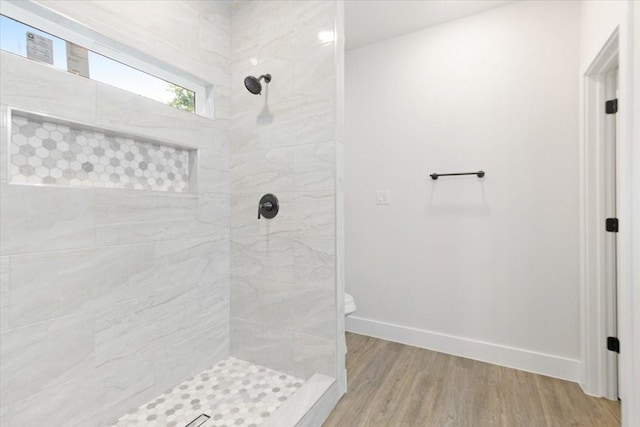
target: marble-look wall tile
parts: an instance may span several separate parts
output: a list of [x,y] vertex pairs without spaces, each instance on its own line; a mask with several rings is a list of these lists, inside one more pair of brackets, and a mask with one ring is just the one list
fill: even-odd
[[[329,1],[309,1],[305,2],[294,2],[292,13],[293,13],[292,19],[295,23],[295,31],[292,38],[294,47],[305,48],[314,47],[331,43],[331,35],[335,37],[334,30],[336,22],[335,9],[335,2]],[[322,39],[318,34],[324,32]],[[334,97],[335,93],[330,95]]]
[[214,237],[223,233],[223,230],[216,230],[206,224],[194,219],[195,220],[160,220],[153,222],[131,223],[98,225],[95,230],[96,236],[96,241],[101,244],[122,244],[148,242],[186,238],[194,238],[200,236],[205,236]]
[[0,184],[8,181],[8,164],[9,130],[9,126],[10,120],[8,114],[8,109],[6,104],[0,104]]
[[[295,104],[295,108],[279,112],[282,121],[294,120],[309,116],[320,115],[335,116],[336,112],[335,98],[328,96],[320,96],[296,95],[292,100]],[[333,139],[333,136],[326,140],[325,141],[329,141]],[[331,125],[329,129],[334,129]]]
[[219,84],[213,89],[214,95],[213,106],[214,104],[214,118],[217,120],[231,120],[231,103],[230,88],[228,84]]
[[[294,96],[285,101],[278,103],[267,103],[266,99],[258,103],[241,92],[237,95],[245,102],[254,103],[254,108],[236,112],[232,115],[231,136],[233,143],[231,147],[231,153],[236,154],[269,149],[299,146],[324,143],[334,139],[334,122],[335,108],[331,100],[316,97]],[[244,74],[231,78],[242,81]],[[251,96],[244,88],[246,95]]]
[[69,426],[81,425],[88,415],[99,410],[94,391],[94,383],[91,379],[84,376],[75,377],[64,383],[56,384],[37,393],[31,394],[24,398],[13,403],[10,409],[11,426],[38,426],[45,418],[50,425]]
[[[0,330],[0,407],[2,424],[18,426],[49,425],[99,426],[229,355],[229,279],[230,273],[229,210],[230,91],[229,64],[230,31],[228,2],[164,2],[150,12],[145,1],[132,1],[124,17],[120,5],[94,1],[45,2],[47,6],[164,61],[174,64],[212,84],[216,121],[170,108],[158,102],[2,52],[0,90],[2,104],[87,125],[197,149],[197,193],[184,195],[139,191],[47,187],[7,184],[0,166],[0,278],[2,282]],[[124,36],[122,22],[136,22],[134,36]],[[177,37],[169,36],[182,27]]]
[[323,191],[333,191],[335,187],[335,179],[336,175],[335,164],[335,142],[324,143],[307,145],[294,148],[293,164],[294,184],[295,190],[300,191],[310,191],[314,190]]
[[[335,1],[277,2],[245,1],[231,3],[231,140],[231,215],[232,271],[231,294],[232,354],[288,372],[296,372],[307,377],[319,369],[334,377],[336,317],[335,302],[335,191],[336,183],[335,134],[336,130],[335,57],[332,35],[335,23]],[[256,220],[258,199],[266,192],[275,193],[281,203],[278,216],[271,220]],[[241,83],[246,75],[260,75],[269,72],[274,77],[260,98],[249,94]],[[324,346],[315,359],[295,347],[297,333],[302,334],[298,341],[301,345],[305,338],[322,340],[310,346]]]
[[0,98],[3,104],[28,111],[72,118],[78,122],[91,124],[95,122],[96,114],[96,82],[61,70],[35,63],[28,59],[2,51],[0,55],[0,73],[3,77],[0,81]]
[[199,300],[200,306],[200,315],[203,320],[200,325],[200,328],[217,329],[216,335],[222,335],[228,352],[228,339],[230,311],[230,279],[228,273],[219,278],[214,278],[198,285]]
[[232,316],[251,321],[263,323],[275,327],[292,327],[297,324],[300,317],[300,301],[304,300],[307,289],[290,284],[257,278],[233,278],[232,283],[233,293],[232,291],[231,310]]
[[292,191],[309,191],[316,190],[333,191],[335,183],[335,150],[333,142],[322,143],[268,150],[255,151],[233,155],[231,161],[233,165],[231,172],[231,191],[235,194],[240,193],[269,192],[276,193]]
[[260,63],[260,50],[256,44],[243,50],[234,50],[234,54],[230,59],[230,75],[232,80],[236,79],[240,76],[249,74],[249,70],[256,66]]
[[[208,77],[208,81],[227,82],[229,81],[229,59],[228,54],[219,53],[205,47],[201,49],[197,52],[201,60],[210,64],[210,69]],[[229,43],[223,39],[222,43],[218,42],[210,42],[211,45],[226,43]],[[213,89],[213,93],[217,93],[216,88],[211,88],[210,86],[209,90]],[[205,18],[202,23],[206,23],[207,19]],[[213,116],[217,118],[219,116]]]
[[[200,212],[201,200],[198,195],[162,195],[158,196],[154,193],[129,192],[119,191],[101,190],[96,193],[96,202],[97,208],[95,238],[98,243],[112,244],[145,242],[202,237],[217,238],[227,236],[226,217],[224,203],[221,208],[213,211],[211,205],[202,204],[204,210]],[[220,227],[212,226],[215,221]]]
[[257,14],[262,18],[258,21],[258,30],[257,34],[259,43],[262,45],[272,40],[288,36],[294,32],[295,28],[292,21],[295,2],[289,1],[279,1],[270,3],[256,2],[256,6]]
[[201,238],[160,242],[156,245],[154,269],[154,281],[159,289],[175,288],[187,284],[195,284],[210,283],[215,280],[228,277],[229,271],[229,249],[228,236],[222,238],[214,239]]
[[293,327],[296,331],[322,338],[335,339],[335,327],[336,321],[335,300],[335,290],[331,290],[312,287],[305,287],[302,297],[297,299],[295,306],[295,322],[282,323],[282,327]]
[[11,427],[10,420],[10,416],[9,409],[8,405],[2,404],[0,406],[0,425],[8,427]]
[[[203,314],[205,307],[203,299],[204,295],[197,286],[190,290],[186,290],[182,288],[176,289],[153,297],[153,306],[146,313],[156,326],[157,332],[155,339],[158,352],[169,348],[172,352],[180,343],[197,336],[205,329],[214,329],[218,323],[224,320]],[[217,335],[223,332],[219,329],[212,333]]]
[[151,352],[140,352],[135,354],[94,367],[83,374],[61,383],[53,385],[23,399],[17,400],[13,406],[12,417],[13,425],[40,425],[43,418],[52,425],[72,425],[95,426],[105,425],[107,419],[131,409],[130,405],[144,402],[149,395],[153,396],[154,376],[150,366]]
[[234,141],[230,146],[230,153],[232,155],[244,152],[257,151],[261,149],[258,138],[259,131],[258,126],[258,113],[249,110],[248,112],[238,113],[233,112],[230,127],[230,138]]
[[[260,44],[257,52],[258,64],[262,64],[275,59],[291,61],[293,60],[293,46],[296,39],[293,32],[289,36],[273,39],[266,40]],[[232,67],[232,74],[234,71]]]
[[203,194],[229,194],[230,176],[230,163],[228,153],[222,155],[217,155],[211,159],[204,160],[205,155],[203,153],[201,165],[198,171],[198,193]]
[[329,239],[324,240],[302,239],[296,239],[294,243],[294,266],[295,282],[303,286],[311,286],[334,290],[335,286],[336,264],[336,251],[335,240]]
[[215,229],[220,230],[224,230],[228,228],[230,220],[230,195],[227,191],[226,193],[210,194],[202,194],[198,196],[198,221],[209,225]]
[[230,280],[230,316],[234,318],[246,320],[254,322],[260,322],[259,307],[261,306],[259,288],[253,284],[256,279],[248,278],[235,277]]
[[260,363],[273,369],[302,378],[308,378],[316,372],[335,377],[335,340],[313,336],[287,329],[275,328],[261,323],[232,318],[231,343],[231,353],[247,361],[260,361],[255,363]]
[[295,95],[317,96],[324,97],[329,96],[335,100],[336,85],[335,62],[335,47],[334,43],[326,43],[314,49],[308,49],[303,46],[295,50],[294,57],[293,68],[294,90]]
[[93,414],[79,425],[104,425],[106,420],[113,418],[115,414],[125,413],[140,404],[144,403],[148,397],[154,393],[155,378],[151,363],[154,353],[150,348],[119,358],[110,360],[103,363],[99,363],[83,378],[91,387],[88,394],[93,398],[90,407],[94,410],[85,412]]
[[0,351],[2,358],[2,364],[0,368],[1,400],[10,404],[26,398],[48,388],[64,383],[78,376],[93,365],[93,342],[94,328],[93,321],[84,314],[79,314],[2,332]]
[[297,222],[294,234],[294,237],[304,239],[321,239],[334,238],[335,234],[335,196],[333,191],[329,192],[296,193],[293,203]]
[[334,120],[333,116],[326,113],[317,114],[293,119],[285,121],[274,121],[272,124],[259,127],[258,143],[260,148],[273,148],[297,145],[297,146],[310,144],[321,143],[332,140],[334,133]]
[[[222,59],[217,65],[221,70],[228,71],[229,67],[230,44],[229,11],[228,6],[225,13],[218,10],[210,10],[199,14],[198,19],[198,24],[199,28],[198,35],[198,52],[209,52],[219,55]],[[205,3],[223,3],[221,2],[187,2],[192,4]],[[224,81],[224,79],[211,79],[214,81]],[[223,13],[227,16],[222,17]]]
[[309,286],[305,283],[290,284],[258,277],[233,277],[231,289],[231,317],[263,324],[272,328],[290,329],[321,337],[330,338],[335,337],[335,292],[333,288],[328,289]]
[[1,183],[0,188],[0,243],[0,254],[12,254],[36,251],[58,250],[85,247],[95,242],[95,205],[94,194],[91,189],[73,189],[16,185]]
[[335,187],[336,195],[336,233],[338,237],[344,238],[344,220],[345,212],[344,189],[344,144],[338,142],[336,145],[336,189]]
[[236,318],[231,318],[231,345],[230,350],[233,357],[259,364],[292,375],[302,378],[307,378],[294,372],[293,353],[294,331],[287,329],[278,329],[270,327],[262,323],[248,321]]
[[218,292],[202,285],[183,285],[168,291],[148,297],[139,298],[103,308],[96,312],[95,358],[98,365],[142,351],[162,351],[166,348],[172,348],[192,337],[196,337],[206,330],[215,330],[216,335],[224,334],[225,310],[224,304],[228,300],[221,296],[214,296]]
[[231,172],[231,191],[233,194],[244,193],[266,192],[277,193],[293,190],[293,150],[288,148],[263,151],[258,151],[240,154],[232,156],[231,161],[233,165]]
[[149,292],[148,288],[152,285],[148,276],[154,274],[154,245],[137,245],[135,246],[112,247],[64,252],[57,252],[11,256],[10,311],[10,326],[13,328],[52,319],[90,308],[112,303],[129,298],[142,288]]
[[198,205],[198,197],[194,195],[160,194],[153,192],[119,190],[97,189],[95,193],[96,215],[96,225],[104,225],[128,223],[150,222],[160,220],[174,220],[195,218]]
[[152,323],[155,318],[148,313],[156,307],[157,301],[153,296],[146,296],[100,308],[95,311],[95,355],[97,364],[101,364],[143,351],[156,350],[153,346],[154,340],[158,338],[158,326]]
[[231,22],[230,40],[231,52],[231,58],[233,58],[235,53],[241,51],[258,46],[258,38],[256,34],[256,24],[260,18],[255,2],[251,1],[242,1],[240,2],[231,2],[230,6]]
[[[345,217],[344,190],[344,144],[339,142],[336,145],[336,161],[337,165],[336,170],[336,247],[336,286],[338,321],[337,333],[341,337],[345,332],[344,306],[345,280],[345,231],[344,227]],[[345,340],[338,340],[338,355],[344,363],[344,356],[347,351]],[[341,390],[346,390],[346,380],[344,371],[340,370],[338,378]]]
[[293,355],[293,359],[296,372],[304,377],[308,377],[314,373],[319,373],[334,377],[336,376],[335,357],[336,348],[335,343],[335,337],[329,338],[323,338],[299,332],[294,332]]
[[220,330],[220,328],[214,328],[204,331],[200,334],[178,343],[171,347],[164,346],[158,349],[153,362],[155,389],[156,395],[166,391],[197,373],[209,368],[217,361],[221,360],[229,354],[229,334]]
[[9,293],[10,275],[10,258],[7,256],[0,256],[0,332],[9,328],[10,292]]
[[289,283],[293,283],[294,277],[294,247],[293,240],[281,238],[272,238],[268,236],[237,236],[231,243],[231,277],[248,277],[261,278]]

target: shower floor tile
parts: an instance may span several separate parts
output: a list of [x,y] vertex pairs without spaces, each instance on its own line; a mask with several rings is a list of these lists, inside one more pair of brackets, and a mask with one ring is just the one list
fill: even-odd
[[199,374],[118,419],[112,427],[184,427],[200,415],[205,414],[211,417],[203,426],[257,426],[270,416],[278,407],[303,385],[304,381],[289,375],[241,360],[232,357],[218,363],[214,367]]

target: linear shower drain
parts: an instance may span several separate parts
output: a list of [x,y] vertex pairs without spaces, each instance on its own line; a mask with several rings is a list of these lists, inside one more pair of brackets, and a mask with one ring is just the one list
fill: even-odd
[[186,427],[198,427],[205,423],[206,421],[210,419],[210,416],[209,416],[205,414],[202,414],[196,418],[185,426]]

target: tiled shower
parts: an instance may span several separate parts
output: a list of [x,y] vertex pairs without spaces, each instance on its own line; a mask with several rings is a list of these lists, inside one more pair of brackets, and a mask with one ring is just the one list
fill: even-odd
[[[334,0],[302,1],[210,1],[128,2],[125,9],[113,1],[39,1],[50,9],[134,49],[145,52],[208,83],[213,91],[214,119],[203,117],[5,52],[0,52],[0,282],[0,425],[123,426],[319,425],[345,390],[342,243],[342,92],[343,44],[342,3]],[[257,219],[258,202],[264,193],[276,194],[281,210],[274,219]],[[260,96],[252,94],[242,85],[245,76],[273,75]]]

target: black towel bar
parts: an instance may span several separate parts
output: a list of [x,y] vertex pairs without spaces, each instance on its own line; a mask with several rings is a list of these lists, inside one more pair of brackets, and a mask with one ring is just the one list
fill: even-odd
[[434,173],[430,175],[432,179],[433,180],[437,180],[439,177],[444,176],[450,176],[471,175],[477,175],[477,177],[481,178],[485,176],[485,172],[481,170],[477,172],[452,173],[439,174],[435,173]]

